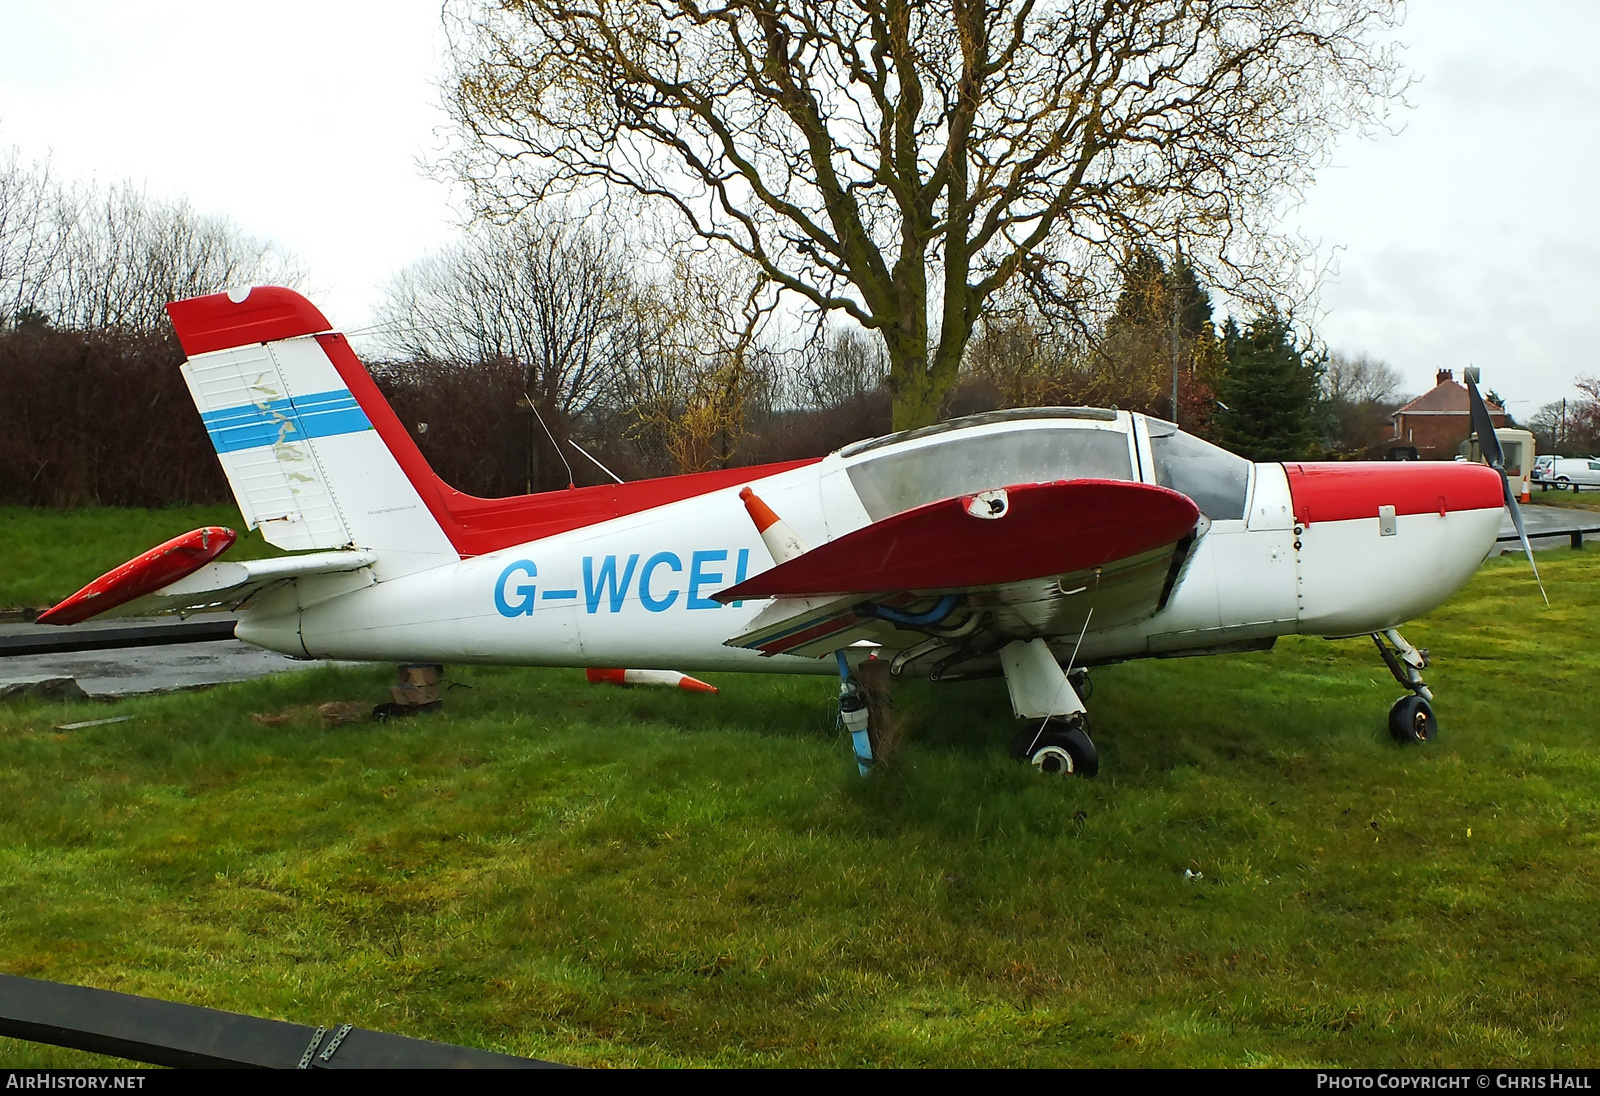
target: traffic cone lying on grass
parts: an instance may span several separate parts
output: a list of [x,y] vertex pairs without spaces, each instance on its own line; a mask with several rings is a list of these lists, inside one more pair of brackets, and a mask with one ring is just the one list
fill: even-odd
[[717,687],[676,671],[643,669],[612,669],[590,668],[585,671],[590,684],[608,683],[618,685],[641,685],[674,687],[684,690],[717,693]]

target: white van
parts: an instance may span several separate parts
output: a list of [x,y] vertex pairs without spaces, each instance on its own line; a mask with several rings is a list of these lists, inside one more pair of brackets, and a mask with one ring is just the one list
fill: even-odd
[[1561,490],[1569,486],[1574,490],[1579,490],[1585,486],[1600,487],[1600,458],[1556,458],[1547,474],[1548,480]]

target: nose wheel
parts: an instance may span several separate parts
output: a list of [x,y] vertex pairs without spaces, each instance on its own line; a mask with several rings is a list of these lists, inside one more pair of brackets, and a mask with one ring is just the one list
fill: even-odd
[[1389,727],[1391,735],[1398,743],[1409,744],[1431,741],[1437,734],[1436,720],[1430,704],[1420,696],[1409,695],[1398,699],[1389,712]]
[[1389,712],[1389,728],[1391,736],[1399,743],[1408,744],[1431,741],[1437,735],[1437,722],[1430,703],[1432,694],[1419,672],[1428,665],[1428,652],[1412,647],[1394,628],[1381,633],[1371,633],[1382,657],[1397,681],[1413,693],[1396,701]]

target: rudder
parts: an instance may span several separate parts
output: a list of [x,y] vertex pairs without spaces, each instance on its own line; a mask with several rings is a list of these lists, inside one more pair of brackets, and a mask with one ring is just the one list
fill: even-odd
[[259,288],[175,302],[167,308],[189,359],[181,369],[248,527],[261,529],[268,542],[288,550],[332,549],[354,546],[378,552],[377,577],[390,578],[461,558],[334,365],[322,343],[331,327],[321,313],[298,293],[282,288]]

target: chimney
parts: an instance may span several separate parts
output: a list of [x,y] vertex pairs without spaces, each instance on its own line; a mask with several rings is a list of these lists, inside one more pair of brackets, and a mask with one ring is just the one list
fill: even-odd
[[1436,386],[1452,380],[1453,378],[1453,372],[1449,369],[1438,369],[1436,377]]

